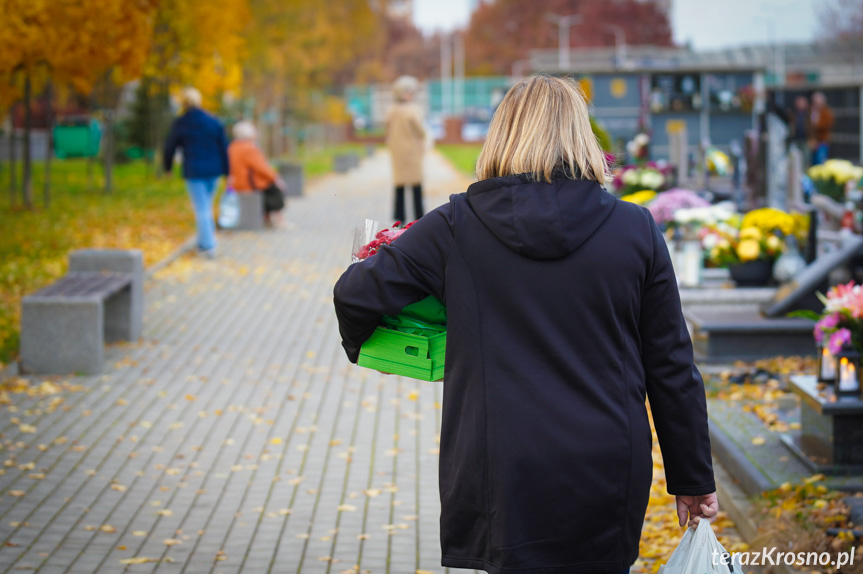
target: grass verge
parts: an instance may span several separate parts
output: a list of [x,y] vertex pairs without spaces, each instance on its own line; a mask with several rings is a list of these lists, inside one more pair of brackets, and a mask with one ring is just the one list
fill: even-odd
[[439,144],[435,146],[437,150],[453,164],[459,171],[472,178],[475,173],[476,161],[482,148],[482,144]]

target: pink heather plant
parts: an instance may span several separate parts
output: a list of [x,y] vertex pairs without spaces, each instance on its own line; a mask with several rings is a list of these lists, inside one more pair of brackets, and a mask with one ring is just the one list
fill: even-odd
[[678,209],[698,207],[709,207],[710,203],[692,191],[686,189],[676,188],[658,194],[650,203],[649,209],[655,220],[659,224],[666,224],[674,220],[674,214]]

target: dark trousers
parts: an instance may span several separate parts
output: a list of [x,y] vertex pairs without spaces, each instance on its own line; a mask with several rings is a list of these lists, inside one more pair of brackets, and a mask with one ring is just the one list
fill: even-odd
[[[396,221],[405,222],[406,215],[405,212],[405,186],[395,186],[395,196],[394,217]],[[421,218],[424,213],[422,198],[422,188],[421,184],[412,185],[413,189],[414,205],[415,219]]]

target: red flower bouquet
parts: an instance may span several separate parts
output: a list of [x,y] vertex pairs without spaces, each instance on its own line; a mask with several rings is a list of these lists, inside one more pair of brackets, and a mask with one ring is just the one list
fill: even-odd
[[[380,325],[366,342],[362,345],[358,362],[359,366],[375,369],[384,372],[433,382],[443,378],[446,337],[446,308],[436,297],[430,296],[420,301],[407,306],[397,316],[384,316]],[[392,228],[376,232],[377,223],[367,219],[365,226],[357,229],[352,256],[353,263],[359,263],[373,256],[384,246],[392,243],[411,226],[412,222],[403,226],[397,221]]]

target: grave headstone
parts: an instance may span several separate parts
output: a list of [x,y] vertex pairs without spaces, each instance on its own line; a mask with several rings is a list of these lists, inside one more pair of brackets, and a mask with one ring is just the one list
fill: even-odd
[[849,235],[837,250],[818,257],[790,282],[779,288],[774,298],[764,306],[763,311],[764,315],[771,318],[782,317],[795,310],[807,309],[819,312],[824,308],[816,296],[817,292],[827,292],[829,274],[835,269],[845,265],[863,249],[863,237],[856,235]]
[[767,203],[769,207],[785,210],[787,209],[787,189],[788,158],[786,150],[786,144],[788,133],[788,126],[776,115],[771,113],[766,116],[767,134]]
[[668,121],[666,127],[667,134],[668,132],[670,152],[669,156],[671,165],[674,167],[677,175],[677,187],[685,187],[689,179],[689,170],[688,139],[686,126],[685,122],[681,121],[674,122]]
[[804,202],[802,181],[803,169],[803,160],[801,151],[796,147],[792,146],[789,150],[788,154],[787,189],[787,205],[791,206]]

